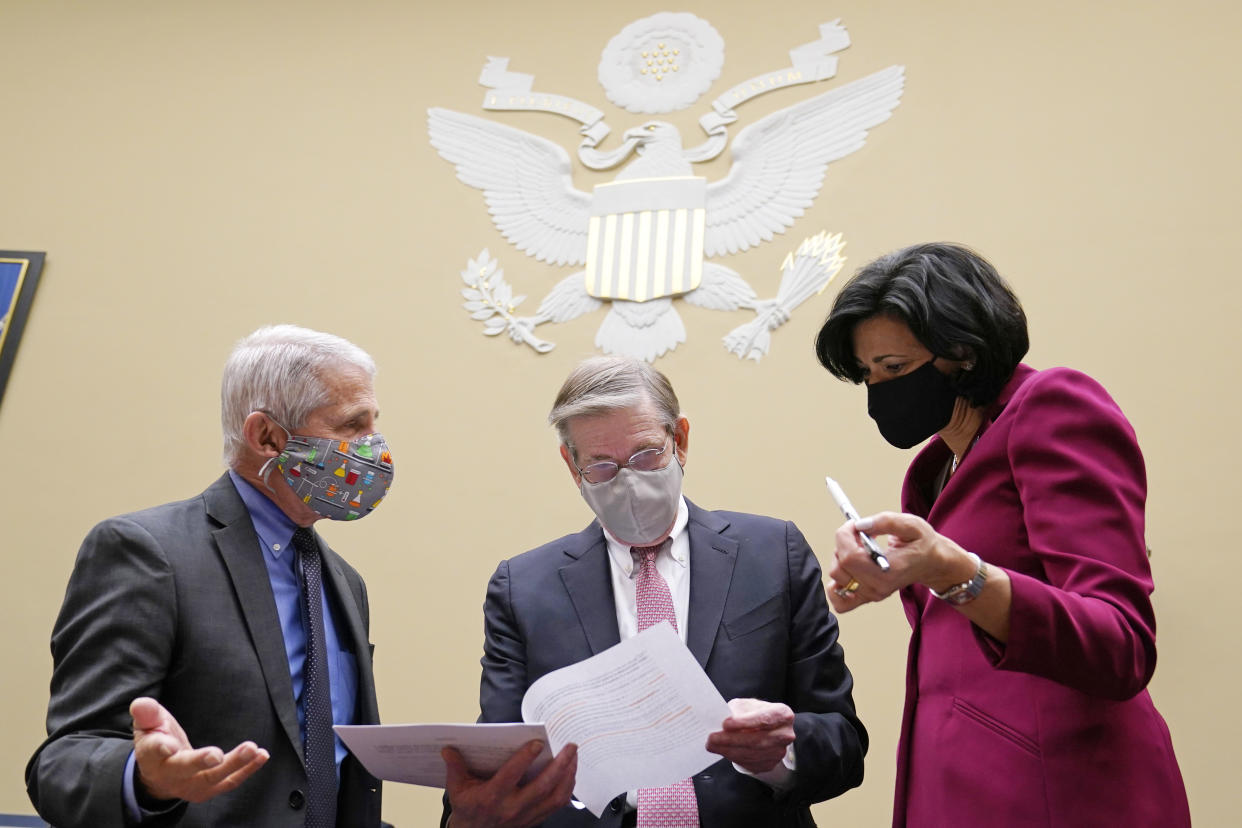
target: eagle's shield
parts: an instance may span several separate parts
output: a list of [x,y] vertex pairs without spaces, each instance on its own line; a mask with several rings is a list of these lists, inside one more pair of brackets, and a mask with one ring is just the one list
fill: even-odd
[[693,176],[624,180],[595,186],[590,220],[585,279],[586,293],[600,299],[618,299],[638,302],[686,293],[698,287],[701,281],[705,225],[706,178]]

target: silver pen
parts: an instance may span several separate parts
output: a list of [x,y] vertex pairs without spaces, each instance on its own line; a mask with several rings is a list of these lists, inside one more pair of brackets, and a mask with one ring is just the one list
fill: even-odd
[[[858,521],[860,517],[839,485],[833,478],[825,476],[825,480],[828,490],[845,517],[850,520]],[[873,561],[884,571],[890,570],[890,564],[878,545],[871,537],[864,532],[856,530],[861,538]]]

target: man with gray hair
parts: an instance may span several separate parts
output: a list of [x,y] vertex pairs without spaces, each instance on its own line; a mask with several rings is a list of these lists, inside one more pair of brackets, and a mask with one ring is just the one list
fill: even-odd
[[221,402],[227,472],[194,498],[105,520],[90,531],[81,547],[52,636],[53,670],[46,739],[26,766],[28,793],[40,815],[58,828],[111,828],[129,825],[230,826],[380,826],[380,786],[334,737],[331,725],[379,722],[373,677],[366,589],[361,576],[312,531],[321,518],[348,520],[363,518],[380,503],[393,477],[392,457],[375,424],[379,411],[373,388],[374,362],[364,351],[342,338],[289,325],[261,328],[235,345],[224,371]]
[[[689,423],[667,378],[642,360],[602,356],[581,362],[564,382],[548,418],[560,437],[560,453],[576,487],[597,517],[588,527],[501,563],[490,581],[485,602],[485,637],[480,701],[482,722],[521,721],[521,701],[528,687],[544,674],[589,657],[663,620],[673,625],[732,710],[705,746],[722,758],[691,779],[666,788],[642,789],[617,797],[598,820],[583,808],[564,807],[547,817],[542,826],[658,826],[734,828],[813,826],[809,806],[861,784],[867,736],[852,702],[852,682],[825,597],[818,562],[798,529],[790,522],[736,512],[703,510],[682,496],[682,479],[688,455]],[[458,798],[451,813],[453,828],[492,824],[488,805]],[[450,790],[475,783],[456,754],[448,750]]]

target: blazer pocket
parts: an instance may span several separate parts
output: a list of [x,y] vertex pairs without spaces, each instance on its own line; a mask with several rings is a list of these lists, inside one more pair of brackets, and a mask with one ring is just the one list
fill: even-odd
[[782,618],[784,614],[785,596],[783,592],[778,592],[760,603],[756,606],[734,617],[724,621],[722,625],[731,640],[743,636]]
[[1040,747],[1036,742],[1007,724],[966,701],[955,697],[953,701],[953,707],[956,712],[1038,759],[1041,755]]

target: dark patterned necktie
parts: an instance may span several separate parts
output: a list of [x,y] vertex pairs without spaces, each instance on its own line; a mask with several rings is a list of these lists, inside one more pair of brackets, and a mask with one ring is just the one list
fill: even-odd
[[305,722],[304,756],[309,788],[307,799],[306,828],[333,828],[336,824],[337,784],[329,670],[326,650],[322,598],[322,565],[318,545],[312,529],[303,527],[295,530],[293,543],[298,552],[300,579],[305,607],[306,656],[303,672],[303,703]]
[[[637,792],[637,825],[641,828],[698,828],[699,824],[696,792],[691,779],[686,779],[669,786],[654,788],[640,788]],[[656,568],[658,552],[671,542],[666,540],[664,544],[650,547],[631,547],[638,570],[636,578],[636,604],[638,628],[640,632],[661,621],[667,621],[674,629],[678,628],[671,592],[666,581]]]

